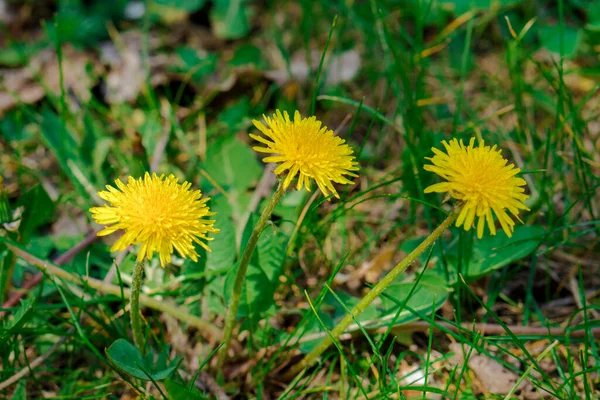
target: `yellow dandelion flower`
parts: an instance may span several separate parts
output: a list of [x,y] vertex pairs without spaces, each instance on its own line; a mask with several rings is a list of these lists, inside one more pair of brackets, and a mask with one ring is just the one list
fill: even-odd
[[446,192],[452,197],[461,202],[461,210],[456,221],[457,228],[463,225],[466,231],[470,230],[477,216],[477,234],[480,239],[483,234],[486,221],[492,235],[496,234],[492,211],[500,222],[502,228],[508,237],[512,236],[515,223],[506,210],[516,217],[520,221],[518,214],[519,210],[530,210],[523,204],[528,197],[524,192],[525,180],[516,176],[521,171],[512,164],[507,165],[507,160],[502,157],[500,149],[484,145],[484,141],[480,141],[478,147],[473,146],[476,139],[472,138],[468,146],[454,138],[449,142],[443,141],[446,153],[432,147],[435,156],[427,159],[434,165],[425,165],[424,169],[435,173],[447,181],[432,185],[425,189],[425,193],[436,192]]
[[311,180],[314,179],[318,186],[326,197],[330,192],[340,198],[332,183],[349,184],[353,182],[346,177],[358,177],[354,172],[358,169],[352,149],[341,139],[314,117],[302,118],[299,112],[295,112],[293,122],[287,113],[277,110],[272,118],[264,116],[266,125],[256,120],[252,122],[266,137],[250,134],[252,138],[263,144],[267,147],[253,147],[257,152],[274,154],[263,159],[264,162],[281,163],[274,171],[278,176],[287,172],[283,185],[287,189],[295,177],[299,175],[296,187],[299,191],[304,186],[309,192],[311,189]]
[[112,247],[110,251],[121,251],[132,245],[142,244],[137,259],[141,261],[152,258],[154,252],[158,253],[163,268],[170,261],[174,248],[183,257],[197,261],[198,256],[193,243],[197,243],[208,251],[209,247],[201,240],[208,241],[213,239],[206,236],[209,232],[216,233],[220,230],[213,227],[215,220],[203,219],[214,214],[206,204],[209,198],[203,198],[200,190],[190,190],[191,183],[178,184],[178,179],[171,175],[167,177],[147,174],[143,178],[135,179],[130,176],[127,185],[118,179],[115,181],[117,188],[107,185],[107,190],[98,192],[99,196],[111,204],[89,209],[98,224],[107,225],[98,235],[105,236],[120,230],[125,231]]

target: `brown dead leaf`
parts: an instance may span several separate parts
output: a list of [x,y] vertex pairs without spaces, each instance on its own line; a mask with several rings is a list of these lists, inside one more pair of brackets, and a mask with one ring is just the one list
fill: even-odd
[[[322,53],[312,50],[311,57],[312,69],[308,65],[305,52],[299,51],[292,56],[288,71],[288,67],[283,60],[276,60],[277,69],[265,72],[265,76],[281,85],[293,80],[303,83],[315,78],[311,75],[311,71],[317,71]],[[325,83],[328,87],[352,80],[356,76],[360,69],[361,65],[361,59],[359,53],[355,50],[349,50],[342,53],[329,56],[326,56],[324,63]]]
[[[6,111],[12,109],[19,103],[32,104],[44,98],[47,92],[51,92],[56,95],[60,95],[60,68],[57,55],[54,49],[46,49],[31,59],[28,66],[16,69],[0,69],[0,75],[3,79],[0,88],[0,116]],[[63,54],[62,61],[63,83],[68,103],[72,109],[77,109],[79,100],[88,101],[91,96],[90,90],[95,83],[95,76],[101,72],[103,66],[93,62],[93,58],[90,54],[76,50],[71,45],[65,45],[62,50]],[[91,74],[87,70],[88,64],[93,66]]]
[[387,245],[379,249],[379,250],[372,260],[366,261],[358,268],[348,274],[344,274],[338,273],[334,279],[336,284],[345,283],[350,289],[355,290],[363,286],[363,281],[371,283],[375,283],[380,279],[382,272],[391,269],[393,256],[396,252],[396,246]]
[[[434,375],[430,373],[426,381],[425,376],[425,370],[418,364],[409,365],[406,361],[402,360],[398,372],[399,376],[403,377],[400,381],[400,386],[422,386],[439,387],[435,380]],[[412,390],[403,390],[403,395],[407,398],[422,398],[424,392]],[[426,397],[429,399],[436,400],[442,398],[440,394],[428,392]]]
[[[475,375],[481,388],[485,393],[492,394],[503,395],[508,394],[518,381],[520,376],[506,368],[496,361],[482,354],[477,354],[474,350],[470,355],[467,364]],[[529,400],[544,398],[549,396],[549,393],[537,390],[532,384],[529,379],[524,379],[519,385],[514,394],[520,399]],[[449,349],[456,354],[451,361],[457,364],[462,364],[469,353],[469,347],[458,343],[451,343]]]
[[[91,98],[91,94],[90,90],[95,83],[94,77],[89,74],[87,70],[87,65],[92,65],[94,69],[93,73],[96,74],[100,72],[102,68],[99,64],[95,63],[90,55],[83,52],[77,51],[67,44],[63,50],[62,65],[62,69],[65,91],[79,99],[86,102]],[[60,93],[60,68],[57,56],[54,50],[50,50],[40,53],[40,59],[43,63],[41,70],[43,81],[53,93]]]
[[10,7],[7,0],[0,0],[0,23],[7,25],[11,24],[15,19],[16,17],[14,12]]
[[111,42],[104,43],[100,46],[101,54],[101,60],[110,66],[110,70],[106,77],[105,97],[108,102],[113,104],[118,103],[127,102],[135,100],[142,89],[145,81],[145,77],[143,72],[142,53],[142,38],[139,32],[132,31],[119,36],[117,45]]
[[45,96],[45,91],[43,87],[37,83],[33,82],[31,73],[26,69],[20,69],[16,70],[8,69],[1,69],[0,74],[3,77],[2,84],[5,88],[0,89],[0,117],[4,112],[13,108],[20,102],[27,104],[35,103]]
[[76,237],[83,236],[88,233],[88,225],[86,215],[82,214],[76,216],[72,215],[74,210],[66,210],[61,213],[59,218],[53,223],[51,227],[53,234],[63,237]]

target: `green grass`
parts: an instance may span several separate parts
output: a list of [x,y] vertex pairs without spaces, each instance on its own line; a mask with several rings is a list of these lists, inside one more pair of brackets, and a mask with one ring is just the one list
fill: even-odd
[[[123,19],[126,1],[103,7],[101,2],[60,1],[56,9],[40,7],[30,20],[2,26],[0,65],[14,72],[31,70],[28,84],[45,90],[33,103],[7,72],[0,81],[0,95],[14,99],[14,106],[0,110],[0,171],[8,197],[9,217],[0,209],[0,240],[0,301],[22,294],[21,303],[0,307],[0,397],[9,399],[66,398],[140,398],[199,399],[209,398],[356,399],[404,398],[487,399],[524,398],[518,382],[561,399],[600,397],[599,209],[600,163],[597,68],[599,9],[595,2],[498,1],[472,10],[467,1],[356,1],[236,3],[185,0],[164,8],[153,1],[142,19]],[[88,208],[102,203],[95,193],[116,180],[149,172],[172,173],[208,194],[221,231],[197,263],[178,258],[163,271],[156,259],[146,268],[142,306],[151,359],[143,359],[128,347],[110,347],[119,339],[131,340],[127,295],[136,252],[110,253],[110,240],[95,240]],[[398,282],[393,284],[314,365],[289,381],[285,373],[318,343],[365,293],[443,220],[450,206],[442,196],[422,192],[438,178],[422,169],[433,147],[452,137],[478,137],[503,149],[503,155],[522,169],[530,200],[513,238],[484,236],[452,228]],[[312,113],[351,144],[362,167],[355,185],[339,188],[340,200],[291,189],[278,205],[252,259],[231,348],[223,369],[217,371],[215,356],[239,257],[274,186],[258,182],[271,176],[251,147],[252,121],[277,109]],[[494,361],[515,375],[502,393],[488,393],[472,359]],[[348,65],[331,62],[349,50],[359,54],[360,70],[347,81],[330,83]],[[69,259],[58,259],[62,273],[49,269],[37,285],[28,284],[41,266],[74,248]],[[106,91],[139,83],[130,100],[107,101]],[[284,75],[302,64],[308,68],[306,76],[275,82],[272,70]],[[107,51],[123,52],[119,61],[139,64],[110,64]],[[137,362],[124,371],[119,357]],[[463,354],[454,354],[452,343],[463,344]],[[77,73],[90,78],[86,85]]]

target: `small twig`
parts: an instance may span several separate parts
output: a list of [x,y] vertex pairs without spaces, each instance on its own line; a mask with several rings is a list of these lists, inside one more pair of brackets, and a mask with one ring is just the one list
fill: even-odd
[[[560,307],[564,307],[569,306],[574,304],[575,302],[572,296],[568,296],[570,297],[565,297],[554,300],[541,305],[540,308],[542,311],[547,310],[554,310]],[[600,289],[597,290],[591,289],[585,291],[585,295],[586,301],[588,301],[600,295]]]
[[[101,230],[97,230],[90,233],[80,242],[72,248],[56,258],[54,261],[54,265],[60,266],[65,264],[71,260],[74,256],[93,243],[99,238],[96,234]],[[43,276],[43,272],[38,272],[28,281],[23,285],[20,291],[14,292],[6,302],[1,306],[4,308],[8,308],[13,307],[18,304],[19,300],[30,290],[41,282]],[[4,316],[4,312],[0,312],[0,317]]]
[[26,367],[22,369],[14,375],[9,378],[3,382],[0,383],[0,390],[2,390],[17,382],[22,378],[30,374],[33,370],[42,363],[54,352],[67,340],[68,336],[64,336],[59,340],[49,349],[44,353],[35,359]]
[[551,254],[555,257],[574,264],[579,264],[582,266],[588,267],[590,268],[597,267],[597,261],[594,261],[591,257],[588,259],[581,258],[575,255],[569,254],[562,251],[555,251]]
[[[476,332],[483,336],[490,335],[502,335],[506,334],[506,330],[499,324],[481,323],[470,324],[465,322],[460,326],[445,322],[436,322],[433,326],[433,328],[448,330],[455,333]],[[563,328],[530,327],[525,326],[510,325],[506,327],[515,335],[549,336],[556,337],[563,337],[567,335],[567,329]],[[394,333],[407,332],[425,332],[429,331],[432,324],[425,321],[416,321],[391,328]],[[326,332],[321,332],[302,337],[297,343],[302,343],[314,340],[320,339],[326,336]],[[569,331],[569,338],[584,338],[586,335],[585,326]],[[354,337],[354,335],[360,333],[360,329],[354,331],[345,333],[338,338],[341,340],[348,340]],[[366,330],[372,332],[385,332],[388,327],[380,327],[373,329],[366,327]],[[590,334],[594,337],[600,337],[600,328],[592,328]],[[279,347],[277,345],[272,347]]]
[[[560,328],[556,327],[552,328],[511,325],[506,327],[515,335],[549,336],[554,337],[564,337],[568,335],[571,338],[584,338],[586,335],[585,327],[574,329],[569,332],[567,328]],[[464,333],[465,331],[478,332],[483,336],[496,335],[505,335],[507,333],[503,326],[498,324],[481,323],[471,324],[465,323],[459,326],[444,322],[436,322],[433,327],[436,328],[444,328],[456,333]],[[430,323],[425,321],[418,321],[393,328],[395,332],[426,331],[430,329]],[[591,332],[593,336],[600,336],[600,328],[593,328]]]

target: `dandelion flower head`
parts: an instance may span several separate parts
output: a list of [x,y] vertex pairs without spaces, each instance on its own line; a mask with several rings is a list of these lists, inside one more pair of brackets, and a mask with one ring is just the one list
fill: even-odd
[[272,118],[264,116],[265,123],[253,120],[254,126],[262,132],[264,136],[249,134],[253,138],[265,146],[253,147],[257,152],[274,154],[263,159],[267,163],[280,163],[274,171],[276,175],[288,174],[283,181],[284,189],[288,187],[298,174],[297,189],[304,187],[310,192],[313,179],[326,197],[331,192],[335,197],[340,198],[332,182],[343,184],[352,184],[348,177],[358,177],[353,171],[357,171],[358,167],[352,150],[343,139],[338,137],[330,130],[314,117],[302,118],[299,112],[295,112],[293,122],[287,113],[277,110]]
[[195,242],[210,252],[210,249],[204,241],[209,241],[208,233],[216,233],[220,230],[213,227],[215,220],[204,219],[213,215],[206,203],[210,198],[203,198],[200,190],[190,190],[191,183],[187,182],[180,184],[173,175],[166,176],[146,173],[143,178],[135,179],[130,176],[127,185],[118,179],[115,181],[117,188],[107,185],[106,190],[98,192],[99,196],[108,203],[100,207],[91,208],[90,212],[97,223],[107,226],[97,234],[104,237],[120,230],[124,231],[122,236],[112,246],[111,251],[121,251],[132,245],[141,244],[137,259],[142,262],[145,258],[151,259],[155,251],[159,256],[162,267],[171,261],[171,255],[175,248],[182,257],[197,261],[198,255],[194,246]]
[[443,141],[446,152],[433,148],[434,156],[427,159],[433,164],[424,166],[425,170],[435,173],[447,181],[432,185],[425,189],[425,193],[435,192],[446,193],[460,202],[462,207],[456,221],[456,227],[464,226],[465,231],[470,230],[477,216],[477,237],[482,238],[486,221],[492,235],[496,234],[493,213],[498,219],[503,230],[508,237],[512,236],[515,223],[509,213],[519,220],[518,214],[519,210],[528,210],[524,203],[528,197],[524,192],[525,180],[516,176],[521,170],[502,157],[501,150],[494,147],[485,146],[483,140],[479,141],[479,146],[474,146],[475,138],[471,138],[469,145],[465,146],[462,140],[453,139],[449,142]]

